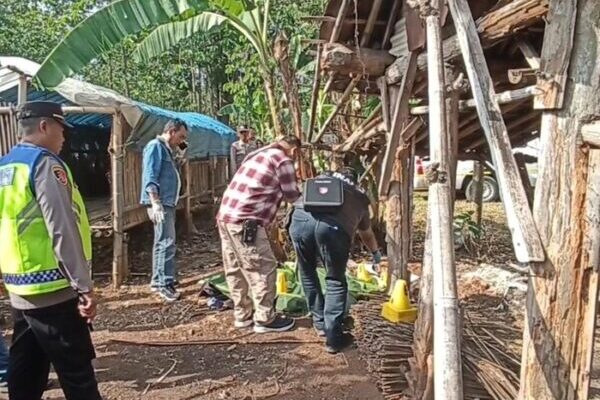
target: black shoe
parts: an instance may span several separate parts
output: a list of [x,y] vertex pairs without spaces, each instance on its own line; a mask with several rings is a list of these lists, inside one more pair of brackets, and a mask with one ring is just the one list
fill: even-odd
[[325,347],[326,352],[330,354],[336,354],[342,351],[346,348],[352,344],[352,336],[347,334],[344,334],[338,339],[331,343],[327,343]]
[[255,324],[253,329],[255,333],[279,332],[288,331],[292,329],[295,324],[295,320],[281,315],[277,315],[275,319],[270,323],[265,325],[256,323]]
[[158,294],[167,302],[173,302],[179,300],[180,296],[180,293],[176,291],[176,289],[171,285],[159,288]]

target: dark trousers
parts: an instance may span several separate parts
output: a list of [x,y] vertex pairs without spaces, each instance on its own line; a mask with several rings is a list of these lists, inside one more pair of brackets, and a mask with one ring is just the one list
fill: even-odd
[[14,325],[13,339],[9,354],[8,383],[10,400],[40,400],[47,385],[50,363],[54,366],[66,400],[101,400],[91,360],[96,358],[89,330],[85,321],[79,314],[77,307],[77,300],[71,300],[66,302],[40,309],[28,310],[12,310]]
[[[346,309],[348,289],[345,273],[351,244],[351,237],[338,225],[325,219],[315,219],[311,214],[297,208],[292,216],[289,232],[295,249],[303,288],[313,320],[314,327],[325,330],[327,338],[327,343],[334,346],[340,344],[343,331],[343,321]],[[317,258],[321,259],[326,269],[326,293],[324,294],[320,285],[317,272]]]

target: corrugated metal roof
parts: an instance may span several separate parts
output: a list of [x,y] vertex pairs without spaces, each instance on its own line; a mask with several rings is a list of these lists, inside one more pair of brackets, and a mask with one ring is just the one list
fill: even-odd
[[406,19],[403,17],[396,22],[394,29],[394,33],[390,40],[391,44],[391,48],[389,51],[389,53],[396,57],[402,56],[408,53],[408,44],[406,26]]

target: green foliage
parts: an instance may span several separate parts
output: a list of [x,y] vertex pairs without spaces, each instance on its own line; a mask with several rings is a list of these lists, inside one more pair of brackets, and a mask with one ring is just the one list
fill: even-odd
[[483,238],[484,232],[483,227],[479,226],[472,218],[474,212],[464,212],[455,216],[453,222],[454,237],[455,241],[455,246],[464,247],[469,254],[475,255],[479,249],[481,240]]
[[[263,140],[268,140],[271,136],[268,102],[264,93],[264,81],[259,71],[261,61],[251,43],[230,25],[224,25],[182,40],[166,52],[151,59],[136,61],[131,56],[138,44],[150,35],[153,29],[149,28],[128,36],[118,44],[95,58],[78,73],[78,77],[115,90],[140,101],[176,110],[200,112],[218,117],[233,126],[243,123],[254,126]],[[0,0],[0,54],[25,57],[41,63],[66,34],[92,13],[111,2],[106,0]],[[301,38],[312,38],[317,34],[316,24],[302,21],[301,16],[321,14],[325,4],[325,0],[271,0],[270,18],[267,33],[269,51],[272,46],[271,39],[281,29],[291,38],[292,65],[296,68],[300,88],[302,108],[308,109],[314,64],[301,43]],[[209,10],[215,12],[227,12],[239,17],[243,10],[256,6],[264,8],[264,1],[255,4],[245,0],[210,0]],[[197,16],[199,12],[190,10],[169,19],[174,22]],[[281,87],[276,85],[276,98],[283,99]],[[274,71],[275,82],[279,78]],[[322,109],[331,109],[327,104]]]

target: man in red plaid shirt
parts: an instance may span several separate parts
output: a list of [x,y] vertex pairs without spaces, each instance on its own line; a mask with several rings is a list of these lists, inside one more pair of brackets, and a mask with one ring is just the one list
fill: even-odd
[[245,159],[233,178],[224,194],[217,218],[222,245],[223,259],[226,278],[234,305],[235,328],[244,328],[253,325],[256,333],[286,331],[293,328],[295,320],[275,314],[274,305],[276,293],[276,261],[269,243],[266,227],[272,223],[282,200],[292,203],[300,196],[296,181],[296,175],[292,159],[296,150],[300,147],[300,140],[293,136],[287,136],[273,144],[250,153]]

